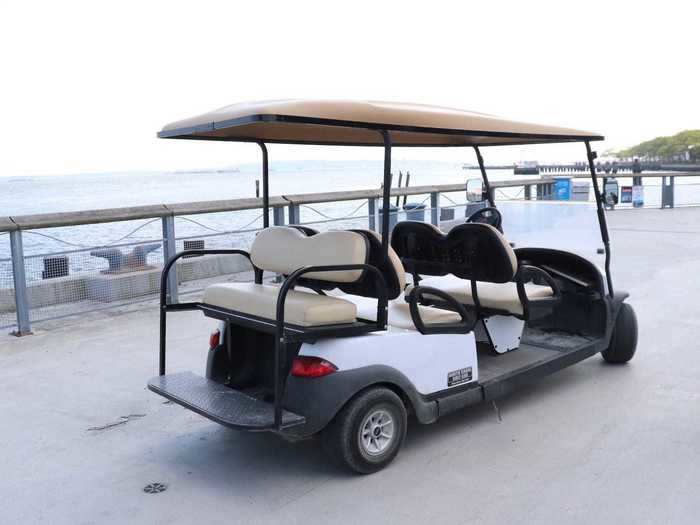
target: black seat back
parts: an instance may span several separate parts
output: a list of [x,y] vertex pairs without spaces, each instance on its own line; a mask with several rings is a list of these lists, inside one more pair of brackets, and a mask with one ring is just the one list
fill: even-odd
[[446,234],[433,225],[414,221],[398,222],[392,233],[391,245],[400,258],[406,270],[414,275],[424,275],[439,276],[451,274],[464,279],[500,283],[508,282],[513,279],[517,270],[517,260],[511,247],[497,229],[487,224],[479,223],[467,223],[456,226]]

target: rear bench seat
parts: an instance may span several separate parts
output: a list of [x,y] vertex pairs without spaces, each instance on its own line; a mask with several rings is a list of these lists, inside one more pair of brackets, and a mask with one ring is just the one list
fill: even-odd
[[[351,302],[340,298],[318,294],[314,292],[291,290],[286,297],[285,306],[285,321],[289,323],[304,326],[316,326],[354,322],[357,317],[357,306]],[[227,283],[212,285],[206,288],[203,303],[274,320],[276,316],[276,310],[279,287],[272,285],[249,283]]]
[[[260,232],[256,237],[251,248],[251,261],[256,268],[287,275],[300,268],[307,266],[351,264],[365,264],[368,257],[368,243],[364,235],[349,231],[335,231],[322,233],[308,237],[305,233],[295,228],[283,227],[271,227]],[[312,291],[290,290],[285,300],[285,322],[302,326],[316,326],[351,323],[357,319],[357,308],[354,303],[337,297],[321,295]],[[272,320],[276,319],[276,309],[279,286],[251,283],[225,283],[212,285],[205,289],[203,300],[205,304]],[[363,275],[362,269],[347,271],[318,272],[306,274],[307,279],[336,283],[354,283]]]

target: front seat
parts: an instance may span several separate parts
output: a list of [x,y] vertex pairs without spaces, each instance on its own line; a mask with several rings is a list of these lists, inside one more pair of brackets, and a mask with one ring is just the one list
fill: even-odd
[[[525,320],[547,314],[559,297],[559,289],[553,278],[544,269],[519,263],[512,248],[500,232],[491,225],[480,223],[469,223],[458,225],[446,234],[433,225],[420,222],[404,221],[395,226],[392,236],[392,246],[399,256],[407,270],[413,275],[414,282],[446,292],[459,302],[475,308],[479,317],[494,315],[511,315]],[[533,277],[545,284],[536,284],[529,282]],[[407,295],[413,287],[409,286],[406,290]],[[424,274],[432,277],[423,279]]]

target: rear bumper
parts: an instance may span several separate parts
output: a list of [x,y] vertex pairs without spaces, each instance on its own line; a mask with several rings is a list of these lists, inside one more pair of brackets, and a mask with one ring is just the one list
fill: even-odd
[[182,372],[152,378],[148,383],[148,389],[190,410],[226,427],[250,431],[284,431],[305,424],[305,418],[287,410],[282,410],[282,420],[279,430],[274,425],[274,405],[252,397],[244,393],[190,372]]

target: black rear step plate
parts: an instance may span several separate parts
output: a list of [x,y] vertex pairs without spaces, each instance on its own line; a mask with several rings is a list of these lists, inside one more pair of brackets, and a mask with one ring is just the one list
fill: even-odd
[[[274,405],[252,397],[244,393],[190,372],[182,372],[152,378],[147,385],[150,390],[186,408],[227,427],[248,430],[272,430],[274,426]],[[287,428],[304,424],[306,418],[283,409],[281,428]]]

